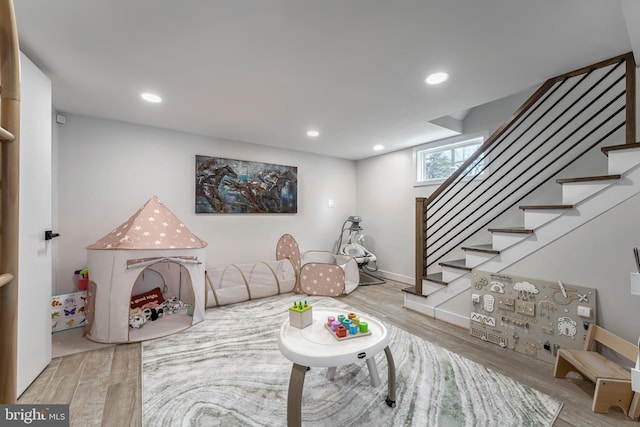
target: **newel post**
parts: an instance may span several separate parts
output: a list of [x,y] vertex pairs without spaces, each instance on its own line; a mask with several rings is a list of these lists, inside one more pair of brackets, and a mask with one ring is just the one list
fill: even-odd
[[636,73],[635,75],[636,65],[634,58],[633,53],[628,53],[626,56],[626,144],[632,144],[637,142],[636,137]]
[[424,275],[425,261],[425,244],[426,240],[424,224],[425,224],[424,205],[426,198],[421,197],[416,198],[415,219],[415,288],[417,294],[422,294],[422,279]]

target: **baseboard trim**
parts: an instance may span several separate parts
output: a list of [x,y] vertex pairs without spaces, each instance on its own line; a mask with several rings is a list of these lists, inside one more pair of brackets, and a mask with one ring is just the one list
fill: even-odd
[[469,329],[471,324],[470,318],[459,314],[437,308],[435,308],[435,319],[443,321],[449,323],[464,329]]
[[391,280],[409,285],[415,285],[415,279],[412,277],[394,273],[389,271],[381,270],[376,270],[378,271],[372,272],[372,274]]

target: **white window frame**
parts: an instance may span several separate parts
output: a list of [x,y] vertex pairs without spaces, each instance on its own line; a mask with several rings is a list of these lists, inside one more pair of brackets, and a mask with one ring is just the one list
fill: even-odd
[[[477,134],[473,135],[461,135],[432,142],[415,147],[413,151],[413,166],[414,186],[419,186],[438,185],[442,183],[448,178],[428,179],[424,179],[422,166],[425,154],[440,151],[447,151],[462,146],[474,144],[483,144],[487,137],[487,134]],[[483,179],[487,170],[485,165],[485,169],[479,176],[469,176],[464,178],[466,181],[474,178],[479,179]]]

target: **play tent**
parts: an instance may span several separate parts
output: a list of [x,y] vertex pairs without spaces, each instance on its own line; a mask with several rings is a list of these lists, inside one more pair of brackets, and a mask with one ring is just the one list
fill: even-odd
[[[89,283],[87,292],[85,336],[94,341],[108,343],[133,342],[165,336],[187,328],[203,320],[205,315],[205,248],[208,244],[195,236],[155,195],[132,216],[117,228],[87,248]],[[130,316],[132,312],[144,313],[147,317],[136,323],[130,322]]]

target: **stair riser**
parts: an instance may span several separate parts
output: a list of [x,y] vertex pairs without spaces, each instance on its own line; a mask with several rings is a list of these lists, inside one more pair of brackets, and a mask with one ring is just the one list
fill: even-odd
[[495,254],[482,253],[480,252],[466,251],[465,258],[466,265],[469,267],[474,268],[487,261],[495,256]]
[[443,277],[443,281],[447,282],[451,282],[455,280],[464,275],[470,273],[467,271],[443,266],[443,271],[442,269]]
[[420,296],[404,292],[404,307],[430,317],[435,317],[435,309],[431,306],[427,304],[427,298]]
[[422,295],[427,296],[432,294],[441,290],[446,287],[444,285],[426,280],[423,280],[422,285]]
[[439,305],[447,301],[453,297],[469,289],[471,285],[471,275],[461,277],[456,280],[449,283],[448,286],[444,287],[438,292],[433,293],[427,297],[427,304],[435,308]]
[[502,250],[507,248],[525,239],[531,235],[529,234],[506,233],[498,232],[494,232],[492,235],[492,248],[498,250]]
[[612,151],[608,153],[608,170],[609,174],[622,174],[632,168],[640,164],[640,149],[636,149],[634,150]]
[[563,204],[576,204],[594,195],[609,186],[615,181],[608,182],[590,183],[586,182],[566,183],[562,184],[562,196]]
[[534,230],[543,225],[557,218],[566,211],[548,210],[526,210],[524,213],[524,226],[525,228]]

